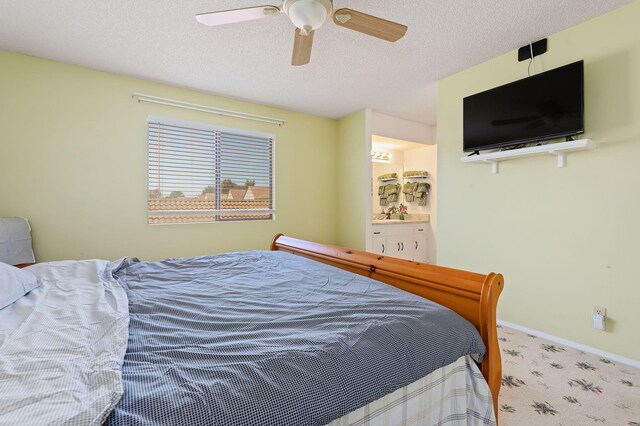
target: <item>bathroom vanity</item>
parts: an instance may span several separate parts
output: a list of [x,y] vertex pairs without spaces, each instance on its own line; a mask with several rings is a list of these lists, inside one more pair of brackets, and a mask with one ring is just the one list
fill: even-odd
[[397,220],[399,219],[381,219],[372,221],[372,252],[380,254],[420,262],[428,262],[428,235],[429,215],[422,215],[423,217],[419,219]]

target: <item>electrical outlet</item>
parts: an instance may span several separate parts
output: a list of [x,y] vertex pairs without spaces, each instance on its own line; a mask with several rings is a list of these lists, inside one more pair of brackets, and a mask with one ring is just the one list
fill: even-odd
[[604,317],[606,317],[606,308],[601,306],[593,306],[593,314],[601,315]]

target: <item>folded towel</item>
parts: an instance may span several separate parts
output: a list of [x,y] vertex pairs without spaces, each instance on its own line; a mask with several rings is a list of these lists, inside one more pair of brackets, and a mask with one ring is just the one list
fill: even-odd
[[378,176],[378,180],[396,179],[398,178],[398,174],[396,173],[387,173],[389,174],[385,174]]
[[415,192],[423,192],[428,194],[430,189],[430,184],[426,183],[418,183],[417,187]]
[[410,171],[407,171],[403,173],[403,177],[426,177],[428,176],[428,172],[423,170],[414,170]]
[[394,194],[395,192],[395,185],[386,185],[385,187],[385,191],[384,195],[388,197],[390,195]]
[[398,195],[401,189],[401,185],[399,184],[391,184],[385,186],[385,193],[387,196],[394,195]]
[[426,206],[427,204],[427,197],[426,197],[430,190],[430,184],[426,183],[418,183],[417,186],[416,191],[412,194],[414,194],[418,201],[418,205],[421,206]]
[[413,183],[409,182],[408,182],[403,185],[402,191],[404,195],[404,198],[406,202],[411,202],[414,200],[413,191],[414,187]]
[[388,204],[388,198],[387,200],[388,195],[386,191],[388,186],[393,186],[394,188],[394,185],[380,185],[378,189],[378,194],[380,198],[379,205],[382,206],[387,206]]

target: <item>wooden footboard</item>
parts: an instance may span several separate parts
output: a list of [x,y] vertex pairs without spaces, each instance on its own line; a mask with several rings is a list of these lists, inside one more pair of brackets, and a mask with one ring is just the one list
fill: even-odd
[[496,418],[498,414],[498,398],[501,382],[501,359],[496,326],[496,306],[504,281],[502,275],[494,273],[486,275],[378,255],[371,253],[305,241],[277,234],[271,245],[271,250],[279,250],[302,256],[380,281],[436,302],[456,312],[474,325],[478,330],[488,350],[481,365],[481,370],[491,390]]

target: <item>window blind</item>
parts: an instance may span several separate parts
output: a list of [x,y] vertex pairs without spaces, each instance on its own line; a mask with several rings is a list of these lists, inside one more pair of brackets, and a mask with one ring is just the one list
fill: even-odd
[[187,123],[156,119],[150,119],[148,125],[148,222],[152,224],[207,222],[235,220],[271,220],[274,214],[273,161],[274,136],[239,130],[233,130],[192,123]]

